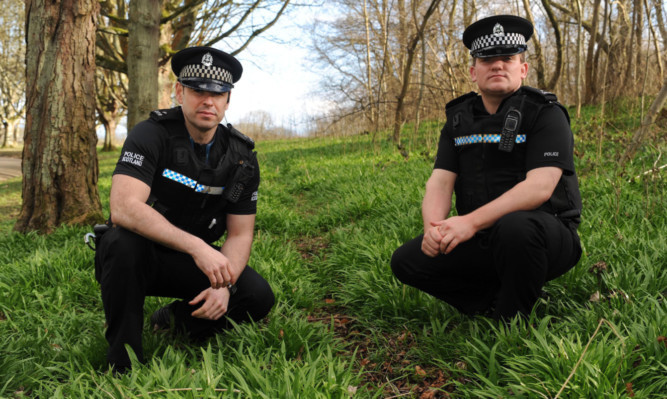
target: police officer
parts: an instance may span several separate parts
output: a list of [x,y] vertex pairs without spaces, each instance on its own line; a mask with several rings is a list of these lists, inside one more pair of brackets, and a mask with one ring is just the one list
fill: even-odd
[[[151,315],[151,327],[163,329],[172,327],[196,339],[206,338],[230,326],[230,319],[237,323],[266,317],[274,302],[274,295],[267,281],[247,264],[252,244],[260,173],[253,141],[228,125],[220,124],[229,105],[231,90],[242,74],[242,66],[232,55],[210,47],[191,47],[174,54],[171,65],[176,76],[175,95],[180,107],[151,112],[150,118],[138,124],[129,132],[113,175],[110,196],[110,221],[113,227],[100,238],[96,254],[96,277],[100,284],[107,325],[108,362],[117,371],[126,371],[131,365],[124,345],[128,344],[143,362],[142,344],[143,306],[146,295],[180,298]],[[221,248],[213,245],[226,231],[227,235]]]
[[[581,202],[573,159],[573,139],[567,111],[558,103],[555,95],[521,85],[529,70],[524,53],[534,28],[530,22],[517,16],[501,15],[478,20],[463,32],[463,41],[473,58],[470,74],[479,90],[453,100],[446,107],[447,122],[442,130],[433,172],[427,182],[422,207],[424,233],[397,249],[391,260],[392,271],[399,280],[447,302],[465,314],[485,314],[497,319],[507,319],[517,314],[529,314],[545,283],[565,273],[578,262],[581,250],[577,229],[581,207]],[[454,192],[457,215],[448,217]]]

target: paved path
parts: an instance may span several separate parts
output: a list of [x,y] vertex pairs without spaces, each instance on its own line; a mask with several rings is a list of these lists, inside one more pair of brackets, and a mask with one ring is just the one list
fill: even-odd
[[21,158],[0,157],[0,181],[16,177],[21,176]]

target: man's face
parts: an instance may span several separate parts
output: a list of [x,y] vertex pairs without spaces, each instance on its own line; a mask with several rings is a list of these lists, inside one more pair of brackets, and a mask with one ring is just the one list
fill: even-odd
[[470,72],[472,81],[477,83],[479,89],[482,94],[497,96],[505,96],[510,94],[519,89],[523,79],[527,76],[528,68],[528,63],[521,61],[521,55],[517,54],[516,55],[481,58],[476,59],[474,65],[470,67]]
[[188,129],[194,129],[202,133],[206,133],[213,129],[216,129],[218,125],[222,120],[229,105],[228,98],[230,92],[220,93],[209,92],[192,89],[184,86],[177,82],[176,85],[176,99],[182,107],[182,109]]

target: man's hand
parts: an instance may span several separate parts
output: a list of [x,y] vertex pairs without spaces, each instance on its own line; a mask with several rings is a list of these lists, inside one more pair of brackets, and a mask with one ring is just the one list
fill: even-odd
[[224,287],[229,283],[234,283],[232,280],[232,266],[228,258],[219,251],[205,244],[201,250],[192,255],[196,264],[200,269],[208,278],[211,283],[211,288],[216,289]]
[[230,296],[230,291],[226,288],[215,289],[211,288],[207,288],[188,303],[191,305],[195,305],[203,301],[203,304],[191,314],[193,317],[211,320],[218,320],[227,312]]
[[431,226],[425,233],[422,242],[421,248],[423,253],[430,257],[434,257],[440,254],[440,245],[443,238],[438,228],[445,220],[437,222],[430,222]]
[[466,216],[453,216],[441,222],[433,223],[431,224],[437,227],[439,233],[442,238],[439,244],[439,252],[445,254],[449,253],[461,243],[467,241],[473,237],[477,231],[473,225]]
[[[229,282],[234,283],[229,259],[224,254],[208,245],[200,238],[186,232],[173,225],[162,215],[146,204],[151,188],[143,182],[135,178],[124,175],[114,175],[112,179],[112,186],[110,198],[110,205],[113,222],[118,225],[163,245],[191,255],[199,269],[206,275],[210,282],[212,288],[222,288]],[[250,242],[252,242],[252,225],[250,229]],[[246,245],[248,253],[250,245]]]

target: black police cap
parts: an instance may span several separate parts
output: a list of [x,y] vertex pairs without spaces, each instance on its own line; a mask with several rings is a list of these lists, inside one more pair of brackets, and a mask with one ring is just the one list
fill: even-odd
[[463,42],[470,51],[471,57],[480,58],[518,54],[526,51],[527,47],[526,42],[531,38],[534,29],[531,22],[523,18],[512,15],[499,15],[485,18],[475,22],[466,28],[463,34]]
[[220,50],[210,47],[190,47],[182,50],[175,54],[171,61],[172,70],[182,85],[193,89],[219,93],[228,92],[234,87],[233,83],[236,83],[241,77],[243,69],[241,64],[235,57]]

